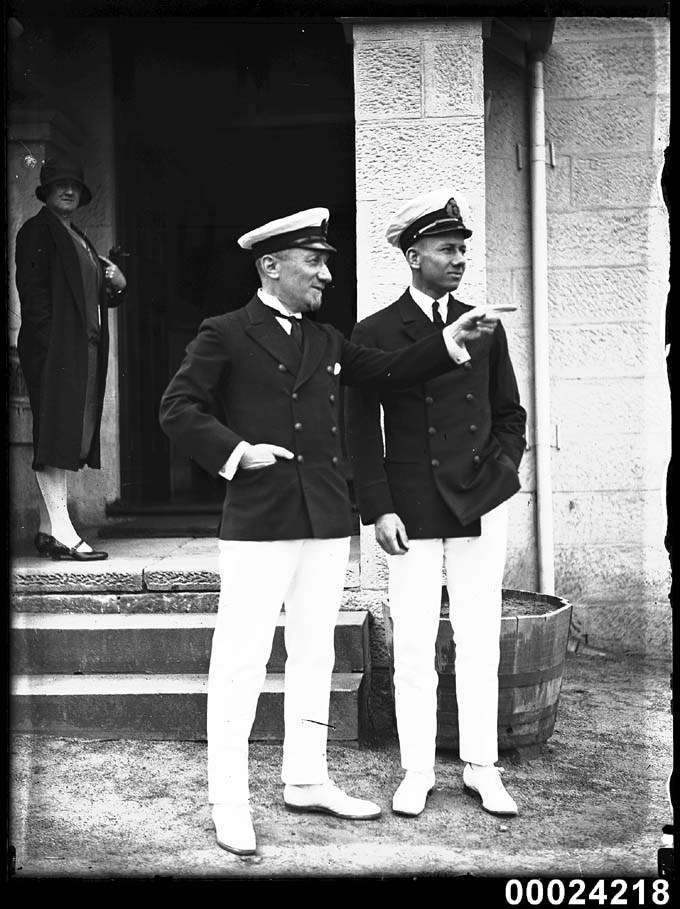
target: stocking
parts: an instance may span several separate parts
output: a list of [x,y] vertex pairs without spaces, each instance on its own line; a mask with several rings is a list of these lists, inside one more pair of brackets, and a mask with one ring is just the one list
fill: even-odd
[[[59,468],[47,467],[35,474],[42,497],[47,518],[51,527],[51,534],[61,543],[68,547],[73,547],[79,542],[80,538],[72,523],[68,512],[67,501],[67,489],[66,470]],[[91,547],[86,544],[81,547],[80,551],[91,551]],[[43,511],[41,507],[41,530],[43,526]]]

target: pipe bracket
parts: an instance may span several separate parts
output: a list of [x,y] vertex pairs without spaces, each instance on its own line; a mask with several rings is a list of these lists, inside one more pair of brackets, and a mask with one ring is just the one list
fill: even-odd
[[[551,140],[545,143],[545,163],[549,164],[552,169],[556,168],[556,160],[554,144]],[[516,143],[516,159],[517,169],[520,170],[524,169],[526,162],[527,147],[519,143]]]

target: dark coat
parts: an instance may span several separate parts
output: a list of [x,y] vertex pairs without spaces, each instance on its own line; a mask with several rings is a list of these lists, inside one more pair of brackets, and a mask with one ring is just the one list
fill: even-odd
[[303,319],[304,346],[302,355],[277,322],[273,311],[255,296],[244,308],[203,321],[195,339],[188,346],[182,364],[163,395],[160,407],[160,425],[182,453],[190,456],[212,475],[218,475],[238,442],[265,442],[285,447],[295,453],[295,460],[277,460],[275,465],[253,471],[238,470],[227,486],[220,532],[221,539],[270,540],[343,537],[352,533],[352,520],[340,438],[339,385],[367,382],[406,384],[453,368],[440,332],[394,355],[355,346],[333,327]]
[[[414,539],[480,535],[480,517],[519,490],[517,471],[525,448],[526,413],[521,406],[503,326],[499,323],[493,334],[467,344],[472,360],[464,367],[408,388],[375,390],[371,389],[349,390],[346,403],[348,451],[353,464],[356,493],[362,521],[370,525],[382,514],[397,513],[405,524],[407,534]],[[406,291],[398,301],[358,323],[351,338],[357,343],[393,350],[438,331]],[[450,319],[455,319],[471,308],[451,297]],[[384,410],[385,450],[380,425],[380,404]]]
[[[17,346],[20,363],[27,384],[33,417],[34,470],[49,466],[75,470],[82,466],[80,456],[87,377],[88,345],[84,291],[78,257],[67,229],[46,206],[39,213],[25,222],[18,232],[16,240],[16,278],[21,310],[21,324]],[[106,287],[102,271],[102,288],[99,301],[101,324],[98,357],[99,411],[90,451],[85,463],[94,468],[100,468],[100,426],[107,370],[109,341],[107,311],[121,302],[123,294],[111,294]]]

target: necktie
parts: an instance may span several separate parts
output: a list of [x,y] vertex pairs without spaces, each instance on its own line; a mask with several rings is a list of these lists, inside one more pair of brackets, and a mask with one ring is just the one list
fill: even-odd
[[301,322],[302,322],[301,318],[295,318],[297,317],[277,313],[277,318],[283,318],[289,321],[291,325],[291,332],[290,336],[296,344],[299,349],[302,349],[303,343],[303,332]]
[[433,322],[437,328],[443,328],[445,323],[440,313],[439,308],[439,303],[436,299],[433,302]]

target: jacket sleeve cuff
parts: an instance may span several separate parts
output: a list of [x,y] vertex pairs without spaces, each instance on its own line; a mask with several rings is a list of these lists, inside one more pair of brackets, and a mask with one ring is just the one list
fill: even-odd
[[458,365],[460,365],[471,360],[471,356],[465,347],[454,340],[450,333],[446,331],[443,331],[443,339],[449,355],[452,360]]
[[229,481],[233,478],[239,465],[242,455],[250,444],[245,441],[241,441],[236,446],[222,468],[219,472],[219,475]]
[[382,480],[357,489],[357,502],[362,522],[365,525],[373,524],[377,518],[384,514],[394,513],[395,509],[387,480]]

